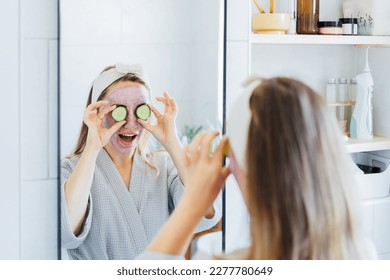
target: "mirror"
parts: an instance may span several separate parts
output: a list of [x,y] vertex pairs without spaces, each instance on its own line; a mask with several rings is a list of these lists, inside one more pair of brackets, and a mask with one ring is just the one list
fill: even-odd
[[[199,0],[195,1],[171,0],[162,1],[154,0],[124,0],[90,0],[80,1],[68,0],[60,2],[60,152],[61,158],[71,154],[76,145],[89,92],[93,81],[106,66],[120,62],[132,64],[139,63],[146,71],[152,94],[152,102],[161,112],[164,106],[154,100],[166,90],[176,100],[178,108],[176,124],[180,140],[184,143],[188,143],[197,131],[204,130],[222,130],[222,105],[223,49],[223,0]],[[109,234],[117,230],[115,228],[119,220],[127,218],[113,216],[109,222],[102,227],[110,226],[114,228],[101,228],[101,234]],[[99,197],[92,195],[93,216],[98,213]],[[139,212],[146,211],[142,206],[143,200],[148,196],[142,192],[138,194]],[[141,221],[146,228],[157,221]],[[74,258],[87,256],[76,252],[71,256]],[[153,219],[158,219],[159,214],[157,209]],[[110,256],[94,256],[101,259]],[[62,225],[67,222],[62,219]],[[120,229],[127,229],[122,225]],[[68,258],[64,253],[63,258]]]

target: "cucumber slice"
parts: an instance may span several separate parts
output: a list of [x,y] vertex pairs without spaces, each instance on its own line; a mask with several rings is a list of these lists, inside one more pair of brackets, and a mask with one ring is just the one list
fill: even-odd
[[123,105],[118,105],[111,113],[113,119],[118,122],[125,120],[127,116],[127,111],[126,107],[122,106]]
[[146,121],[150,116],[151,114],[151,110],[148,105],[144,104],[143,104],[139,106],[138,106],[135,113],[137,117],[141,119]]

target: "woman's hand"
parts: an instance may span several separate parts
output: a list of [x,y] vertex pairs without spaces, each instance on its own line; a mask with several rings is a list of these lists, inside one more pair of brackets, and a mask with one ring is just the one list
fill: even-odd
[[194,230],[204,214],[212,204],[221,189],[226,178],[229,174],[229,169],[222,166],[222,161],[227,138],[222,139],[217,148],[212,156],[210,156],[210,147],[212,141],[219,133],[209,133],[205,132],[198,135],[188,147],[184,148],[186,154],[185,167],[188,174],[184,195],[168,220],[147,248],[147,251],[175,255],[183,255],[188,247],[192,238]]
[[88,133],[86,145],[87,146],[99,152],[109,141],[111,137],[120,127],[126,123],[125,121],[118,122],[111,127],[107,128],[103,126],[103,120],[106,114],[112,111],[116,108],[116,105],[106,107],[109,103],[109,101],[98,101],[87,106],[84,113],[84,122],[88,127]]
[[164,92],[162,96],[156,98],[156,100],[164,104],[164,112],[162,115],[153,105],[149,104],[148,105],[150,108],[157,120],[157,125],[152,125],[149,123],[140,119],[137,121],[154,136],[168,151],[172,149],[177,147],[180,142],[177,135],[175,121],[177,114],[177,108],[175,100],[170,97],[167,92]]
[[228,167],[221,165],[223,164],[224,148],[227,143],[227,138],[222,139],[212,156],[210,154],[210,149],[212,141],[219,133],[217,132],[203,132],[196,136],[192,143],[184,149],[186,157],[186,166],[187,182],[185,192],[186,200],[193,204],[193,207],[203,216],[210,207],[220,191],[230,171]]

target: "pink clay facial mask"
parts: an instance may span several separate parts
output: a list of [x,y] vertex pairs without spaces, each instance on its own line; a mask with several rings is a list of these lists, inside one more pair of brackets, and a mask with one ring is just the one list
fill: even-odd
[[[139,142],[141,137],[142,137],[144,128],[137,122],[137,118],[135,115],[135,109],[141,104],[149,102],[147,90],[143,86],[133,85],[135,86],[121,87],[116,89],[104,99],[110,101],[108,106],[115,105],[123,105],[127,110],[128,114],[125,120],[126,122],[120,129],[113,134],[109,142],[119,153],[124,154],[133,153]],[[117,122],[112,118],[111,113],[105,115],[104,123],[105,127],[110,127],[112,126]]]

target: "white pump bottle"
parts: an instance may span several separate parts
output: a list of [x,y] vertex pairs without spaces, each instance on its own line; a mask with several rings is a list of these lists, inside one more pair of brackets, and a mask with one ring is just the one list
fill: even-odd
[[357,84],[357,95],[355,107],[352,116],[350,126],[350,132],[351,138],[364,139],[373,139],[373,111],[372,98],[374,87],[373,79],[370,70],[368,62],[368,51],[369,47],[367,47],[366,52],[366,64],[364,69],[362,73],[356,76]]

